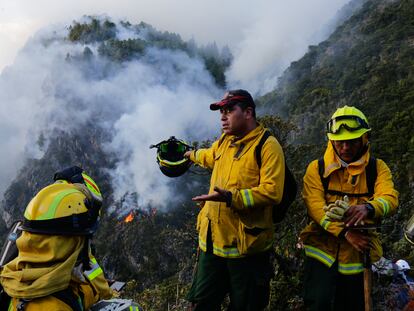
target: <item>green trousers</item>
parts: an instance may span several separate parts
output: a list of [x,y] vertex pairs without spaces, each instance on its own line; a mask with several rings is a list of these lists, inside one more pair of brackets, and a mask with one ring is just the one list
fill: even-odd
[[359,311],[364,311],[364,294],[363,273],[349,275],[345,275],[338,272],[338,266],[336,262],[329,268],[322,263],[314,259],[307,257],[305,262],[304,287],[304,299],[306,310],[315,311],[329,311],[333,310],[338,311],[346,310]]
[[269,289],[270,279],[273,273],[270,263],[269,252],[259,254],[243,258],[230,259],[217,256],[211,253],[206,253],[201,251],[195,276],[190,291],[187,296],[188,300],[194,303],[193,311],[221,311],[220,307],[227,293],[230,297],[230,306],[229,310],[236,311],[257,311],[262,310],[267,306],[269,299]]

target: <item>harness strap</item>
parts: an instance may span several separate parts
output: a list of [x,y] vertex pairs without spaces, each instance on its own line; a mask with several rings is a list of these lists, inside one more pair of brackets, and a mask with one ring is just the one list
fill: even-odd
[[63,290],[58,292],[52,293],[54,294],[51,295],[60,300],[69,306],[70,306],[73,311],[83,311],[83,307],[81,306],[81,302],[77,296],[75,294],[70,288],[67,288]]
[[323,187],[325,193],[329,192],[328,191],[329,180],[329,176],[325,178],[324,176],[323,178],[325,166],[324,163],[324,159],[322,156],[319,160],[318,158],[318,168],[319,174]]
[[342,191],[333,190],[329,189],[329,177],[323,177],[325,166],[323,157],[318,159],[318,170],[319,174],[325,193],[329,193],[329,194],[342,196],[346,195],[349,197],[367,197],[365,196],[372,197],[374,194],[375,184],[377,177],[377,165],[375,157],[370,157],[368,164],[365,168],[366,176],[366,181],[368,192],[366,193],[357,193],[357,194],[341,192]]
[[264,144],[268,138],[269,136],[270,138],[271,134],[270,132],[266,130],[260,140],[257,146],[256,145],[255,153],[256,161],[258,165],[259,168],[261,168],[262,160],[261,155],[261,151]]
[[20,300],[19,298],[19,301],[16,307],[17,311],[24,311],[25,307],[28,302],[30,302],[30,300],[29,299],[25,299],[21,298]]

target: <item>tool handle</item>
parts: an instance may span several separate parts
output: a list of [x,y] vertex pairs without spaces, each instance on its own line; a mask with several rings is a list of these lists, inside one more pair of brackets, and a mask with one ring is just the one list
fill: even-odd
[[372,300],[371,296],[372,288],[372,281],[371,268],[365,268],[364,271],[364,295],[365,311],[371,311],[373,310],[372,305]]

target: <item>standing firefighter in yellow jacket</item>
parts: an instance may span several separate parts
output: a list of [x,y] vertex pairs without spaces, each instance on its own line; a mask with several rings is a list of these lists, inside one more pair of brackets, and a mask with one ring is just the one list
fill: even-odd
[[186,152],[185,156],[195,163],[212,170],[209,193],[194,197],[194,201],[205,203],[198,216],[197,227],[199,234],[200,257],[192,286],[187,298],[193,303],[194,310],[199,311],[205,310],[212,311],[221,310],[220,306],[226,294],[230,296],[231,310],[263,310],[268,303],[269,293],[269,284],[272,271],[269,257],[273,241],[272,206],[280,202],[283,192],[285,168],[283,151],[277,140],[272,135],[267,139],[261,150],[262,165],[259,167],[255,157],[255,149],[266,130],[256,122],[255,104],[250,94],[244,90],[234,90],[226,93],[224,99],[209,106],[211,110],[220,110],[223,134],[219,140],[213,143],[212,148]]
[[100,208],[102,200],[101,194],[95,182],[78,167],[72,167],[55,174],[55,182],[39,191],[27,206],[22,226],[23,232],[16,242],[18,256],[3,267],[0,277],[1,283],[6,293],[12,298],[8,310],[42,311],[47,310],[72,311],[83,310],[89,310],[93,304],[102,299],[111,298],[112,293],[100,267],[92,255],[90,250],[89,239],[97,228]]
[[301,233],[300,237],[304,245],[306,254],[304,292],[305,304],[308,310],[364,310],[363,251],[370,251],[371,261],[377,261],[383,253],[377,232],[373,230],[363,230],[357,229],[369,226],[374,227],[382,218],[394,213],[398,203],[398,193],[394,188],[391,173],[388,167],[382,160],[371,157],[368,136],[370,129],[366,116],[355,107],[345,106],[336,110],[327,124],[327,134],[329,141],[323,158],[311,162],[304,177],[303,195],[311,221]]

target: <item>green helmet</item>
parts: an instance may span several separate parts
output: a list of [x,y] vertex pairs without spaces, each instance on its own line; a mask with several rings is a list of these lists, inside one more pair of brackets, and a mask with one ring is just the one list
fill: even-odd
[[191,161],[184,157],[184,153],[193,148],[184,142],[184,141],[177,139],[173,136],[166,140],[161,142],[155,145],[151,145],[150,148],[157,148],[157,162],[162,173],[169,177],[177,177],[183,175],[188,169],[191,165]]
[[364,114],[358,109],[354,107],[350,106],[343,106],[345,107],[338,108],[327,123],[327,135],[329,140],[350,140],[355,139],[360,137],[372,129],[368,126],[368,121]]

